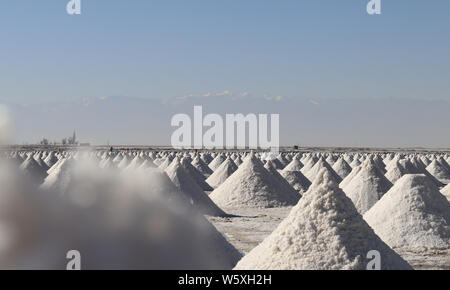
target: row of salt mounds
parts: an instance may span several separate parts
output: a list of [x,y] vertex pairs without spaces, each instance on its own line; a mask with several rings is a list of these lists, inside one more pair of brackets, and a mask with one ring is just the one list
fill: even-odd
[[210,194],[210,198],[220,207],[254,207],[258,208],[277,207],[295,205],[301,196],[291,186],[286,190],[280,183],[278,179],[271,175],[264,167],[261,161],[252,152],[229,178]]
[[323,169],[318,175],[308,191],[275,230],[259,245],[238,262],[235,269],[242,270],[275,270],[284,269],[288,270],[317,269],[366,269],[368,261],[366,257],[369,251],[376,250],[380,252],[382,261],[381,265],[382,269],[413,269],[403,259],[380,239],[366,223],[356,209],[351,201],[338,186],[329,172]]
[[364,216],[364,218],[380,237],[391,247],[414,251],[424,251],[430,249],[439,249],[450,250],[450,204],[435,185],[424,175],[415,175],[409,174],[402,177]]
[[210,175],[206,181],[212,188],[216,188],[218,187],[230,176],[238,169],[238,167],[233,161],[230,157],[227,157],[225,161],[216,169],[212,175]]
[[[67,264],[66,256],[68,249],[76,249],[82,253],[82,269],[176,269],[180,270],[197,269],[231,269],[242,256],[206,219],[181,199],[176,199],[177,194],[171,194],[171,189],[161,188],[156,193],[153,184],[163,184],[156,180],[159,176],[153,176],[134,174],[126,178],[115,171],[98,171],[96,164],[82,165],[82,168],[74,169],[77,164],[71,163],[70,169],[64,166],[62,170],[70,170],[71,179],[63,195],[50,189],[36,192],[12,170],[1,165],[0,172],[0,224],[8,226],[2,228],[2,237],[5,241],[0,252],[0,269],[65,269]],[[90,203],[79,203],[81,193],[91,197]],[[81,183],[83,190],[78,189]]]
[[355,177],[344,187],[342,189],[352,201],[359,213],[363,215],[366,212],[392,187],[392,183],[387,179],[376,165],[372,159],[368,159],[363,164]]
[[180,191],[185,194],[191,202],[198,210],[204,214],[214,216],[228,216],[225,212],[221,210],[199,186],[189,173],[182,163],[180,162],[177,156],[172,162],[166,169],[165,171],[171,180]]

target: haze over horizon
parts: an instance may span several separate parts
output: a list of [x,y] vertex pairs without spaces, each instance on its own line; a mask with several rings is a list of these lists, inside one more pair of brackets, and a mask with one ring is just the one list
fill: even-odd
[[206,113],[280,113],[280,145],[374,147],[450,147],[450,44],[450,2],[444,0],[430,1],[382,1],[382,15],[369,16],[365,9],[367,1],[259,0],[229,1],[194,0],[190,1],[132,1],[82,0],[82,16],[68,16],[65,10],[66,0],[35,1],[15,0],[0,2],[0,55],[0,103],[8,107],[13,125],[10,143],[38,143],[43,137],[58,141],[76,131],[81,142],[144,145],[168,145],[174,128],[170,127],[170,118],[177,113],[192,114],[194,105],[203,105]]

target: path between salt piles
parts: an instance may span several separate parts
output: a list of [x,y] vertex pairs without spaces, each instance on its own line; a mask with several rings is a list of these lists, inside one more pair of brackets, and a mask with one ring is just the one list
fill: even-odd
[[[239,250],[246,254],[264,240],[279,224],[289,213],[292,207],[283,207],[279,208],[223,208],[224,211],[238,217],[207,217],[210,222]],[[429,254],[425,256],[419,254],[398,252],[404,259],[408,261],[413,268],[417,270],[434,269],[443,269],[450,270],[450,256],[439,254]]]

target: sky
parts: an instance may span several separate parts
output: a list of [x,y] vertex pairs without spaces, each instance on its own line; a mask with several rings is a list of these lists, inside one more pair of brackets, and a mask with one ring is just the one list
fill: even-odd
[[[307,100],[317,104],[343,102],[349,112],[366,108],[375,102],[389,106],[391,100],[406,105],[397,111],[399,120],[418,121],[406,108],[425,102],[436,105],[424,106],[428,111],[420,113],[431,116],[444,108],[450,109],[450,0],[382,0],[382,15],[368,15],[366,11],[367,0],[279,0],[82,0],[82,15],[67,15],[65,7],[69,0],[5,0],[0,2],[0,100],[11,107],[12,117],[16,121],[14,142],[36,142],[42,136],[59,140],[64,129],[69,136],[74,129],[64,127],[64,120],[51,115],[27,113],[22,108],[19,115],[15,106],[38,105],[48,111],[64,103],[74,105],[88,99],[100,99],[108,97],[135,98],[155,101],[158,107],[165,100],[194,98],[199,105],[211,96],[228,97],[235,110],[228,113],[238,113],[242,104],[230,100],[240,96],[259,100],[260,108],[271,109],[268,99],[286,104],[276,108],[280,114],[282,135],[291,136],[281,142],[289,144],[306,139],[303,143],[311,145],[373,145],[372,132],[361,129],[356,139],[351,130],[352,122],[342,123],[346,133],[341,136],[311,132],[307,127],[300,131],[283,122],[283,118],[292,122],[307,123],[311,121],[301,116],[294,117],[289,107]],[[413,130],[403,130],[400,126],[388,135],[381,134],[377,145],[390,146],[424,145],[450,148],[450,137],[442,138],[442,131],[450,131],[448,119],[428,118],[421,124],[429,130],[427,140],[421,140]],[[118,116],[111,118],[105,127],[120,121],[124,131],[116,132],[118,143],[168,143],[172,131],[155,133],[144,139],[131,129],[134,111],[125,110],[129,115],[118,112]],[[108,137],[99,133],[107,127],[91,128],[79,126],[77,130],[93,143],[104,143]],[[327,106],[327,110],[321,110],[316,130],[325,132],[336,107]],[[380,111],[358,121],[382,132],[383,127],[377,127],[377,120],[385,117]],[[216,101],[216,107],[210,105],[213,111],[224,104]],[[48,118],[49,126],[42,126],[43,118]],[[403,139],[393,141],[391,137],[399,134]],[[187,106],[178,111],[193,109]],[[146,122],[159,121],[148,118]],[[159,122],[171,122],[169,118]]]

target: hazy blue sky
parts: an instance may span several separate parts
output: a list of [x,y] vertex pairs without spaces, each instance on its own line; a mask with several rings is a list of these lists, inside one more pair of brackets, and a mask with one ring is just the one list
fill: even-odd
[[[89,97],[120,96],[147,98],[172,98],[190,95],[200,96],[227,91],[237,95],[314,99],[349,99],[398,98],[414,100],[450,100],[450,0],[382,0],[382,15],[372,17],[366,13],[367,0],[175,0],[82,0],[82,16],[68,16],[65,9],[68,0],[1,0],[0,5],[0,100],[19,103],[65,102]],[[42,131],[42,135],[56,136],[55,132]]]

